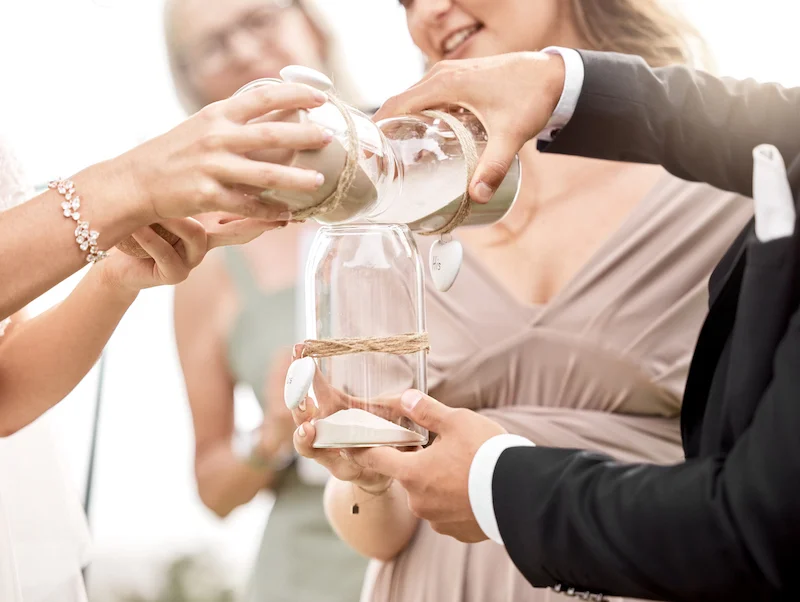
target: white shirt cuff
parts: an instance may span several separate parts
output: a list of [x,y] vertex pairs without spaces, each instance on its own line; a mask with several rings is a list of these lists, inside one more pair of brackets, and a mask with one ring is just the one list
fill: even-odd
[[541,141],[552,141],[554,132],[563,128],[569,122],[575,111],[584,82],[584,65],[580,54],[574,49],[552,46],[545,48],[542,52],[550,54],[558,54],[562,57],[565,67],[565,81],[561,96],[553,113],[544,130],[536,137]]
[[479,526],[487,537],[498,544],[503,545],[494,510],[492,487],[494,471],[498,460],[503,451],[511,447],[534,446],[532,442],[518,435],[502,434],[488,440],[481,446],[472,460],[468,480],[468,491],[471,507]]
[[766,242],[794,235],[796,215],[794,201],[783,158],[778,149],[771,145],[761,144],[753,150],[754,165],[753,178],[753,191],[755,223],[755,232],[759,242]]

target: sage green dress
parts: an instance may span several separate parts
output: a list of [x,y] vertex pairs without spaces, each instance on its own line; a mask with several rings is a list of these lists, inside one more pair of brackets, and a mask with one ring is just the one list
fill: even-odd
[[[297,462],[281,473],[275,492],[275,501],[267,524],[246,597],[247,602],[354,602],[359,599],[367,562],[338,538],[328,523],[323,510],[323,483],[302,480]],[[233,324],[228,341],[228,361],[236,381],[250,385],[264,409],[268,407],[263,397],[267,366],[276,352],[290,349],[297,340],[297,291],[294,286],[271,294],[262,293],[251,275],[245,258],[239,248],[225,248],[225,262],[240,301],[240,311]]]

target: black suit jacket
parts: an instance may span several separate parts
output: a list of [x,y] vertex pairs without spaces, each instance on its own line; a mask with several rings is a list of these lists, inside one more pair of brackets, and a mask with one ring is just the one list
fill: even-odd
[[[684,397],[682,427],[686,462],[675,466],[623,465],[602,454],[550,448],[511,448],[500,456],[493,481],[494,510],[510,557],[534,586],[664,600],[800,600],[800,294],[800,225],[794,237],[766,243],[755,241],[751,226],[742,231],[709,280],[710,308],[695,350]],[[544,150],[607,159],[659,163],[679,177],[705,182],[746,195],[752,194],[752,149],[763,142],[776,145],[788,163],[795,195],[800,189],[800,91],[752,82],[727,82],[680,67],[652,70],[640,59],[621,55],[581,52],[586,69],[584,87],[572,120]]]

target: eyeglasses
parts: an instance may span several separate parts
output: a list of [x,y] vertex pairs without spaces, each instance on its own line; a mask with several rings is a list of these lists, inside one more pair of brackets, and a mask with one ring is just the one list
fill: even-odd
[[219,73],[230,63],[232,54],[232,46],[231,41],[235,35],[244,34],[254,41],[261,43],[270,39],[278,33],[278,27],[282,13],[296,4],[296,0],[274,0],[267,4],[249,12],[227,27],[215,33],[199,43],[187,53],[187,59],[183,64],[185,69],[193,71],[198,74],[211,75]]

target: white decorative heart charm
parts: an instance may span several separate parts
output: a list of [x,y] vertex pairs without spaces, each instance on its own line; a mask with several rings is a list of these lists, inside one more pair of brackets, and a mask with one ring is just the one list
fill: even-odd
[[333,89],[333,82],[324,74],[308,67],[297,65],[289,65],[280,70],[280,76],[285,82],[292,83],[299,83],[308,85],[324,92],[326,92]]
[[463,259],[463,249],[461,243],[456,240],[452,240],[445,241],[440,239],[434,242],[430,249],[429,259],[431,276],[436,287],[440,291],[445,292],[449,290],[453,284],[460,270]]
[[316,365],[314,359],[310,357],[305,357],[295,361],[290,366],[286,378],[284,392],[284,398],[286,406],[291,410],[296,409],[307,396],[309,390],[312,384],[316,369]]

